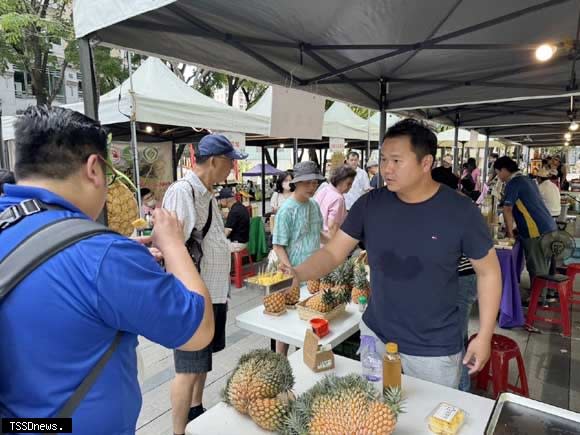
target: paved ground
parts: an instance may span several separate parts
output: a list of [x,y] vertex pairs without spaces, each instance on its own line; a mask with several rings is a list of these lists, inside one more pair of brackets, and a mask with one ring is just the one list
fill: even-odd
[[[573,338],[563,338],[557,329],[544,328],[542,334],[531,334],[522,329],[506,330],[497,330],[502,334],[513,338],[517,341],[524,356],[531,398],[575,411],[580,413],[580,306],[576,307],[573,317]],[[174,373],[172,352],[160,346],[141,338],[140,349],[143,355],[145,366],[145,379],[143,387],[143,405],[137,428],[137,435],[161,435],[172,434],[171,419],[171,407],[169,397],[169,386]],[[228,376],[235,366],[240,355],[254,348],[269,347],[269,339],[239,329],[235,324],[235,316],[261,304],[262,294],[243,288],[233,290],[228,320],[227,335],[227,348],[214,357],[214,370],[209,374],[204,399],[204,406],[208,408],[220,401],[220,391],[223,387]],[[470,331],[475,332],[478,327],[477,313],[475,312],[470,323]],[[516,375],[512,366],[511,380],[515,381]],[[522,283],[523,288],[529,286],[524,276]],[[576,285],[580,288],[580,280]]]

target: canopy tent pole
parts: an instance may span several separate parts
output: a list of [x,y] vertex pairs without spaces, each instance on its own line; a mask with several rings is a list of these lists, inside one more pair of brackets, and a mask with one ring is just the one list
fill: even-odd
[[465,142],[462,142],[461,156],[461,160],[460,161],[462,165],[465,160]]
[[377,174],[377,186],[381,187],[384,185],[384,181],[382,178],[380,161],[381,159],[381,148],[384,136],[386,132],[387,104],[387,83],[382,76],[379,82],[380,86],[379,105],[380,115],[379,134],[377,148],[378,152],[379,164],[379,171]]
[[458,163],[459,154],[458,145],[459,123],[459,113],[456,113],[455,127],[454,136],[453,157],[453,170],[456,174],[460,169]]
[[2,101],[0,98],[0,169],[9,169],[8,160],[5,155],[5,148],[3,140],[2,131]]
[[482,185],[484,184],[483,183],[487,183],[488,177],[488,172],[489,150],[489,131],[486,131],[486,138],[484,150],[483,172],[482,180]]
[[370,128],[370,110],[368,111],[367,126],[367,159],[368,159],[366,163],[367,163],[367,165],[371,158],[371,147]]
[[[78,40],[79,44],[79,60],[82,77],[83,87],[83,98],[84,114],[89,117],[97,121],[99,120],[98,111],[98,95],[96,85],[96,73],[94,64],[93,53],[88,36]],[[98,222],[107,225],[108,223],[108,217],[106,203],[97,219]]]
[[261,183],[262,193],[261,197],[262,207],[262,216],[263,218],[266,214],[266,207],[265,186],[265,149],[263,145],[261,148],[261,159],[262,163],[261,170]]
[[143,218],[142,209],[142,200],[140,190],[141,187],[140,182],[140,176],[139,159],[137,143],[136,122],[136,102],[133,85],[132,68],[132,59],[131,52],[127,50],[127,57],[129,74],[130,88],[130,92],[132,103],[130,124],[131,132],[131,145],[133,157],[133,172],[136,189],[136,193],[140,217]]
[[532,148],[528,146],[527,160],[526,165],[526,170],[529,175],[530,172],[530,160],[532,149]]
[[295,166],[298,162],[298,138],[294,138],[293,151],[294,164]]

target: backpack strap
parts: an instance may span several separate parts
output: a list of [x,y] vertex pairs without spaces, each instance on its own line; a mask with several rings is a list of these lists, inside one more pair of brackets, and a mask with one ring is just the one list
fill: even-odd
[[[79,218],[63,218],[47,224],[26,238],[19,244],[4,258],[0,262],[0,302],[27,276],[43,263],[65,249],[80,241],[98,234],[109,233],[117,233],[102,225],[90,220]],[[107,350],[56,415],[59,418],[70,418],[93,385],[120,343],[123,333],[118,330],[115,338]],[[4,227],[9,227],[26,216],[42,211],[42,207],[38,210],[25,216],[5,215],[12,222]]]
[[213,213],[213,199],[210,199],[209,206],[208,217],[204,226],[202,230],[202,240],[206,236],[210,228],[212,223]]

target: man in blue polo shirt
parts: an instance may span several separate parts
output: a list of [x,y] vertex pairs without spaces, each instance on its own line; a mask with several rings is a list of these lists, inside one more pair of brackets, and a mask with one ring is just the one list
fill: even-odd
[[[182,229],[175,215],[165,210],[156,210],[154,214],[155,226],[152,242],[163,254],[168,273],[162,270],[145,247],[120,235],[104,234],[83,240],[62,251],[29,274],[0,304],[0,417],[44,418],[56,415],[111,344],[118,331],[122,332],[121,342],[90,390],[73,414],[73,433],[80,435],[134,434],[141,405],[141,395],[137,379],[136,347],[138,334],[170,348],[196,350],[206,347],[213,335],[213,316],[211,299],[182,242]],[[65,217],[96,219],[105,204],[107,191],[106,163],[107,153],[107,132],[96,122],[79,113],[60,108],[30,107],[15,121],[16,149],[15,173],[17,184],[4,185],[5,196],[0,197],[0,212],[27,199],[36,199],[61,209],[44,211],[27,217],[0,232],[0,261],[19,243],[42,226]]]
[[[342,263],[359,242],[363,241],[367,249],[371,275],[372,294],[361,324],[361,334],[375,336],[381,343],[394,342],[398,344],[405,374],[457,389],[463,363],[474,373],[482,368],[489,358],[492,338],[501,295],[501,273],[489,231],[480,212],[470,199],[434,181],[431,172],[437,149],[437,138],[431,130],[418,121],[408,118],[390,128],[384,138],[381,157],[381,172],[387,188],[376,189],[363,196],[353,205],[342,228],[328,244],[295,269],[295,276],[300,281],[315,279],[325,275]],[[457,268],[458,261],[463,253],[469,258],[477,275],[480,321],[479,335],[470,343],[462,362],[463,337],[461,321],[457,304],[459,290]]]
[[508,237],[514,238],[514,221],[517,226],[518,234],[523,246],[526,258],[526,265],[532,282],[535,276],[549,273],[549,262],[545,255],[540,240],[543,235],[557,230],[556,222],[547,208],[535,181],[524,175],[520,172],[516,162],[505,155],[494,162],[494,168],[500,180],[506,184],[503,205],[503,213]]

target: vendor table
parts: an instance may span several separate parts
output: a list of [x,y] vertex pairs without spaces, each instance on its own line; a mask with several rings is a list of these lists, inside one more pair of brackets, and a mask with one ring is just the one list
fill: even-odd
[[[300,319],[296,309],[288,309],[286,313],[279,316],[275,316],[264,314],[264,306],[261,305],[253,309],[237,316],[236,320],[239,327],[257,334],[292,345],[299,347],[303,346],[306,329],[311,327],[309,322]],[[329,334],[321,339],[319,343],[323,346],[329,344],[334,347],[341,343],[349,337],[359,330],[359,324],[362,313],[358,311],[358,305],[349,303],[346,308],[346,312],[335,318],[330,321],[330,330]],[[301,295],[300,300],[306,299],[310,294],[304,285],[301,289]]]
[[[412,435],[431,434],[427,427],[426,418],[440,402],[444,401],[464,409],[468,415],[464,426],[461,430],[461,435],[480,435],[484,433],[485,427],[494,405],[492,400],[481,397],[403,375],[402,383],[403,387],[403,394],[406,400],[406,413],[401,414],[394,434],[401,435]],[[262,430],[247,416],[239,413],[221,401],[189,424],[186,429],[186,435],[230,435],[234,433],[243,435],[250,434],[266,434],[271,433]],[[335,355],[335,369],[320,373],[315,373],[303,363],[303,356],[302,351],[297,351],[289,357],[296,381],[294,392],[299,396],[328,374],[332,373],[338,376],[343,376],[353,373],[360,373],[361,367],[359,362]]]
[[524,316],[521,301],[520,286],[519,288],[520,278],[523,268],[523,261],[524,257],[523,248],[518,241],[511,249],[500,248],[496,247],[497,254],[501,269],[502,277],[502,295],[500,309],[499,326],[503,328],[512,328],[524,325]]

